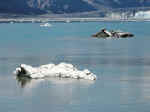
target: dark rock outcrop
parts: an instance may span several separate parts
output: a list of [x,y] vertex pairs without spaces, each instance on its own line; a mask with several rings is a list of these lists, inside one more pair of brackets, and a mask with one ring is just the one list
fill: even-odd
[[97,33],[93,35],[92,36],[92,37],[97,38],[125,38],[134,37],[134,34],[128,32],[114,31],[108,31],[105,29],[103,29]]

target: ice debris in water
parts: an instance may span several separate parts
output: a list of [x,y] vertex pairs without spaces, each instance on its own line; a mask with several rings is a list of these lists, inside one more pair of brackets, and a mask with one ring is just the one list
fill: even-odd
[[71,64],[63,63],[61,63],[57,65],[53,64],[51,64],[43,65],[39,67],[33,67],[29,65],[23,64],[19,65],[21,66],[17,68],[16,69],[14,72],[16,75],[21,76],[26,76],[32,78],[36,78],[53,77],[70,78],[79,79],[96,80],[96,75],[95,75],[92,73],[87,69],[86,69],[82,71],[79,70]]

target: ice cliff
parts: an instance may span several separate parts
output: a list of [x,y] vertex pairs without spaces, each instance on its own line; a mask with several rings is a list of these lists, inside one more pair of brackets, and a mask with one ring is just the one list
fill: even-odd
[[140,11],[135,14],[135,18],[138,18],[141,19],[139,18],[144,19],[149,19],[150,17],[150,11]]

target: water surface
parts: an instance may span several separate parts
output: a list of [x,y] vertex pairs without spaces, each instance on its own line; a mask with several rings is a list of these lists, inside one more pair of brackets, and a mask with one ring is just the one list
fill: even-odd
[[[32,112],[34,111],[39,112],[43,111],[62,112],[139,112],[150,112],[150,52],[149,48],[150,38],[150,32],[149,30],[150,22],[77,22],[74,23],[51,23],[53,27],[40,27],[40,23],[22,23],[8,24],[4,23],[0,24],[0,101],[0,110],[4,112]],[[79,80],[67,79],[51,78],[36,80],[30,80],[25,78],[21,79],[17,79],[12,73],[14,69],[22,63],[28,64],[34,66],[39,66],[43,64],[53,63],[57,64],[61,62],[67,62],[75,65],[79,69],[87,68],[97,75],[98,80],[94,81]],[[136,38],[122,39],[111,39],[107,40],[101,39],[95,39],[90,36],[100,30],[101,28],[116,29],[134,33]]]

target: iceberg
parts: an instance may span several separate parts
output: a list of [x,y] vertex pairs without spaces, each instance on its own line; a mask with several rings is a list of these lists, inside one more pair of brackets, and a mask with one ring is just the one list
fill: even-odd
[[40,27],[52,27],[52,25],[48,23],[44,23],[46,24],[41,24]]
[[128,32],[116,31],[112,31],[114,30],[110,31],[106,30],[107,29],[103,29],[97,33],[93,35],[92,36],[92,37],[97,38],[111,38],[109,37],[114,38],[125,38],[134,37],[134,34]]
[[33,67],[29,65],[23,64],[22,64],[17,68],[16,69],[14,72],[17,76],[23,76],[35,79],[40,78],[49,77],[53,77],[68,78],[79,79],[96,80],[96,75],[95,75],[87,69],[83,70],[82,71],[77,69],[76,67],[71,64],[65,63],[61,63],[57,65],[54,64],[50,64],[44,65],[37,67]]

